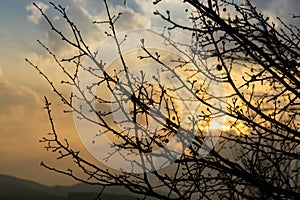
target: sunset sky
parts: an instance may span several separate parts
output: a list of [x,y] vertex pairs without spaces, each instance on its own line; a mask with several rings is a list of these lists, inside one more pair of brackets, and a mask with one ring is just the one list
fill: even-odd
[[[0,173],[32,180],[48,185],[61,185],[75,183],[71,179],[47,171],[39,166],[40,160],[53,165],[55,160],[54,154],[45,151],[42,144],[38,142],[50,129],[46,113],[43,108],[43,97],[47,95],[53,103],[55,119],[59,130],[63,136],[69,138],[74,146],[80,149],[84,149],[77,135],[74,125],[72,116],[63,114],[60,104],[51,92],[50,88],[32,67],[24,61],[26,57],[34,63],[42,66],[46,73],[56,81],[59,81],[60,75],[56,71],[45,51],[40,48],[35,40],[39,39],[60,55],[68,55],[69,50],[50,30],[48,25],[33,6],[31,0],[2,0],[0,8],[0,40],[1,44],[0,53],[0,151]],[[162,11],[168,9],[172,12],[179,23],[185,23],[182,16],[186,7],[181,2],[176,4],[174,0],[165,0],[160,4],[154,7],[150,0],[127,0],[127,7],[123,8],[123,0],[108,0],[114,10],[123,10],[124,15],[118,24],[118,29],[122,31],[137,28],[164,26],[163,22],[152,14],[157,9]],[[92,24],[93,20],[106,19],[101,0],[67,0],[61,1],[57,0],[53,3],[60,3],[67,7],[71,17],[78,25],[86,39],[94,47],[106,39],[104,35],[105,30]],[[298,0],[279,0],[267,1],[255,0],[257,7],[273,18],[277,16],[294,23],[291,13],[300,14],[300,5]],[[36,1],[46,12],[51,19],[60,24],[61,18],[46,1]],[[67,166],[67,162],[54,164],[58,166]],[[61,26],[62,31],[66,29],[62,24]]]

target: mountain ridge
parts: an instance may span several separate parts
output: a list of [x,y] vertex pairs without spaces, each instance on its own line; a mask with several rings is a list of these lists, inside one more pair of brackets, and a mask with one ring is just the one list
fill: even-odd
[[[17,197],[30,197],[31,199],[34,197],[43,197],[43,199],[48,199],[45,197],[49,197],[49,199],[68,199],[68,197],[72,196],[71,200],[74,198],[74,194],[90,194],[97,195],[104,186],[96,186],[80,183],[69,186],[46,186],[42,184],[37,183],[33,181],[23,179],[8,175],[0,174],[0,199],[10,199],[11,196],[16,197],[13,199],[18,199]],[[103,195],[107,197],[102,199],[121,199],[125,199],[136,199],[141,196],[137,194],[133,194],[128,191],[123,187],[119,186],[111,186],[104,189]]]

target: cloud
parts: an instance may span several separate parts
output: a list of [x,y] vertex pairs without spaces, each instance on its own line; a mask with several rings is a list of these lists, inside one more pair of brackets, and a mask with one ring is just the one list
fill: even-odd
[[[0,81],[0,138],[0,169],[1,173],[11,174],[15,176],[37,181],[46,184],[63,184],[71,181],[64,177],[48,172],[38,165],[42,160],[52,164],[55,159],[56,154],[49,153],[43,149],[44,144],[38,142],[41,138],[45,137],[46,133],[50,131],[50,127],[46,111],[42,108],[44,104],[42,97],[34,90],[24,85],[8,81]],[[49,94],[52,104],[52,112],[58,131],[63,130],[59,135],[63,138],[68,138],[74,148],[80,147],[81,144],[73,125],[72,115],[62,114],[62,105],[54,101]],[[66,166],[70,166],[70,161],[68,160],[58,163],[58,166],[64,169]],[[83,147],[79,148],[84,151]]]
[[[145,14],[145,6],[144,8],[142,4],[139,3],[142,1],[138,0],[132,0],[126,1],[126,3],[124,6],[124,0],[111,0],[110,2],[109,0],[109,5],[111,5],[113,7],[118,7],[129,8],[135,12],[136,13]],[[152,1],[147,1],[149,2],[148,6],[148,10],[147,10],[149,13],[149,4],[153,6]]]
[[[189,26],[193,26],[193,25],[189,19],[189,13],[184,11],[187,9],[191,10],[191,6],[189,4],[171,0],[164,0],[159,3],[155,5],[153,5],[153,1],[140,1],[136,0],[137,4],[139,5],[141,9],[140,13],[150,21],[152,26],[155,27],[161,27],[170,26],[172,25],[159,17],[159,16],[152,14],[157,10],[163,14],[166,14],[166,10],[170,11],[171,17],[172,20],[182,25]],[[179,31],[179,29],[176,30]]]
[[[38,127],[39,128],[46,131],[45,124],[41,123],[43,116],[41,111],[42,103],[37,93],[28,87],[8,81],[0,81],[0,111],[0,134],[1,138],[0,143],[0,170],[4,173],[10,173],[10,169],[14,167],[14,175],[18,176],[20,175],[24,177],[21,167],[24,163],[29,162],[33,165],[37,165],[38,161],[32,162],[32,159],[38,157],[42,151],[38,151]],[[33,172],[29,173],[33,175]]]
[[133,29],[142,28],[148,28],[152,26],[151,19],[150,19],[146,16],[145,16],[141,13],[135,12],[132,8],[128,7],[118,6],[114,6],[116,7],[112,8],[112,12],[115,13],[122,12],[122,14],[116,25],[117,30],[125,31]]
[[[35,92],[30,88],[23,85],[16,84],[12,82],[6,81],[2,81],[4,82],[0,82],[0,111],[1,109],[0,117],[0,121],[1,127],[5,127],[7,130],[12,127],[17,128],[20,123],[24,121],[29,120],[38,112],[42,104],[41,99],[36,92]],[[6,134],[4,131],[0,134]],[[13,134],[18,134],[17,132]]]
[[[61,6],[66,7],[66,11],[69,17],[76,25],[81,32],[84,40],[90,47],[94,40],[95,42],[105,35],[98,26],[91,23],[96,19],[93,19],[93,15],[87,11],[81,2],[79,1],[75,3],[62,2],[67,5],[63,5]],[[46,43],[48,48],[57,54],[61,55],[66,56],[72,55],[77,52],[74,48],[67,44],[62,39],[58,34],[53,31],[46,20],[42,20],[40,14],[32,14],[31,21],[35,23],[43,34],[44,34],[44,38],[37,38]],[[53,8],[46,5],[47,11],[47,16],[52,22],[55,27],[60,31],[68,38],[72,41],[75,41],[75,38],[70,26],[62,16]],[[28,9],[33,10],[33,6],[28,6],[27,10]]]
[[[39,24],[42,18],[42,16],[37,8],[32,4],[31,5],[27,5],[26,8],[26,9],[28,13],[27,17],[28,21],[29,21],[37,25]],[[49,6],[47,5],[42,2],[36,2],[36,3],[38,6],[39,7],[45,12],[47,9],[48,11]]]
[[293,19],[293,15],[299,15],[300,5],[298,0],[278,0],[268,1],[254,0],[252,3],[256,6],[258,10],[262,12],[266,15],[270,17],[273,22],[277,25],[279,25],[279,23],[277,19],[276,18],[278,17],[282,19],[286,24],[290,24],[290,23],[294,24],[298,26],[300,25],[300,21],[296,19]]
[[[103,4],[93,1],[69,0],[65,6],[70,19],[76,24],[88,46],[97,46],[106,39],[108,39],[104,32],[109,30],[108,26],[91,23],[94,21],[103,21],[108,19]],[[144,15],[141,6],[133,1],[124,7],[123,1],[110,1],[110,10],[112,15],[122,11],[123,14],[116,25],[119,32],[137,28],[150,27],[151,25],[151,19]],[[45,34],[45,38],[47,47],[57,54],[63,56],[71,56],[78,52],[77,50],[64,42],[61,37],[52,30],[46,20],[41,20],[40,15],[38,15],[38,20],[34,18],[41,31]],[[75,41],[74,35],[70,28],[69,24],[65,22],[65,19],[59,15],[55,9],[48,9],[47,5],[47,16],[53,20],[53,25],[67,37],[73,41]],[[32,6],[28,6],[28,9],[33,10]]]

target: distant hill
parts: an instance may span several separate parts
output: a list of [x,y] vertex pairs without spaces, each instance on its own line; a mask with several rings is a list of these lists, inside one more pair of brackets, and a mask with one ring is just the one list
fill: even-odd
[[[0,199],[3,200],[94,200],[98,193],[102,187],[100,186],[93,186],[80,183],[72,186],[58,186],[50,187],[31,181],[25,180],[10,176],[4,175],[0,175]],[[114,186],[112,187],[107,187],[104,191],[101,197],[102,200],[129,200],[136,199],[142,196],[128,192],[125,188],[118,186]]]
[[19,195],[38,195],[55,194],[54,191],[51,191],[51,188],[31,181],[24,180],[17,178],[5,175],[0,175],[0,196]]

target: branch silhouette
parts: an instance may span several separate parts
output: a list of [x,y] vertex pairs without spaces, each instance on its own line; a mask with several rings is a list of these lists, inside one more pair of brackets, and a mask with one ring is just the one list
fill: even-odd
[[[115,170],[90,162],[80,154],[78,150],[73,150],[67,139],[61,140],[56,130],[48,99],[45,97],[45,105],[52,131],[41,140],[46,149],[56,153],[58,159],[71,158],[76,165],[75,169],[57,169],[42,162],[41,165],[49,170],[69,176],[84,183],[105,186],[120,185],[132,192],[159,199],[300,199],[300,112],[300,61],[300,31],[297,26],[289,25],[279,18],[272,21],[247,0],[242,5],[230,0],[210,0],[206,1],[190,0],[183,1],[190,7],[185,12],[189,12],[188,23],[182,24],[173,19],[170,11],[163,12],[157,11],[154,14],[170,25],[161,32],[152,32],[158,37],[162,38],[165,44],[181,54],[173,57],[166,52],[148,47],[146,39],[136,38],[140,43],[140,50],[137,59],[145,63],[154,63],[162,69],[152,77],[155,83],[147,83],[145,73],[134,74],[130,69],[131,64],[127,54],[123,49],[127,39],[118,37],[117,24],[123,13],[112,14],[109,2],[102,0],[107,16],[105,21],[94,21],[95,26],[109,25],[109,29],[105,33],[107,37],[112,39],[117,50],[118,66],[113,70],[106,70],[106,63],[98,57],[98,52],[92,51],[74,22],[70,19],[67,9],[53,3],[50,3],[70,27],[73,35],[69,36],[59,30],[41,8],[34,4],[49,25],[50,29],[60,37],[63,43],[76,50],[77,54],[62,59],[42,42],[38,42],[48,53],[67,79],[57,83],[37,65],[26,59],[29,64],[36,69],[51,87],[56,95],[68,108],[65,112],[75,113],[77,117],[91,125],[97,125],[117,148],[106,157],[107,161],[117,154],[123,159],[141,168],[155,168],[156,159],[163,158],[173,162],[164,168],[136,173]],[[87,72],[91,77],[96,77],[98,81],[86,88],[81,88],[80,70]],[[174,158],[173,151],[166,148],[176,138],[178,143],[187,146],[179,157]],[[189,35],[189,45],[181,43],[171,36],[177,30],[181,30]],[[190,102],[199,103],[196,114],[184,121],[184,112],[189,112]],[[66,96],[58,87],[62,85],[66,86],[70,85],[79,92]],[[125,115],[124,119],[118,121],[112,119],[117,112]],[[212,123],[224,116],[226,120],[219,126]],[[74,101],[85,102],[86,108],[74,105]],[[96,68],[85,66],[84,59],[88,59]],[[130,155],[140,154],[140,160],[130,160]],[[168,79],[173,88],[164,86],[163,79]],[[224,93],[208,89],[223,87]],[[189,144],[184,144],[194,132],[196,133]],[[212,148],[209,144],[218,137],[218,141]],[[163,0],[157,0],[152,3],[158,7]],[[94,113],[97,117],[96,121],[87,113]],[[158,126],[150,131],[152,121]],[[175,96],[180,91],[184,91],[182,96]],[[97,93],[95,88],[101,88],[101,93]],[[66,64],[73,64],[71,71]],[[183,102],[181,111],[178,102]],[[157,153],[157,149],[163,149],[162,153]],[[120,149],[126,150],[124,155]],[[164,78],[167,72],[170,76]],[[124,105],[129,105],[127,111]],[[79,169],[82,173],[75,173]]]

